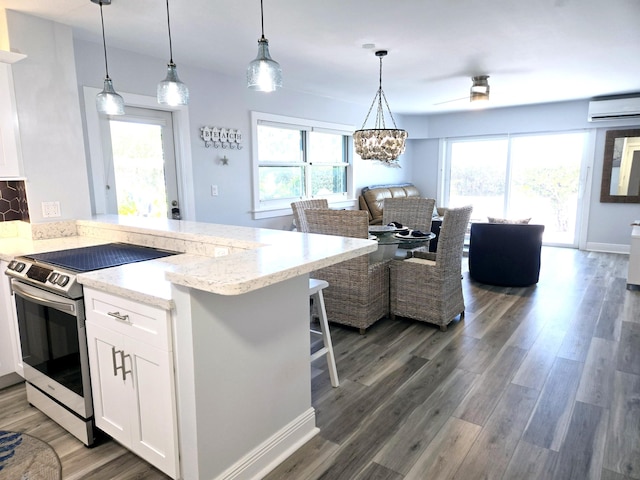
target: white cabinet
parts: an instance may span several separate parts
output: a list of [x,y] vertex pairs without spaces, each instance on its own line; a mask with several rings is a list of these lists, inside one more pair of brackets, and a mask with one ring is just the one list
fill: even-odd
[[129,449],[173,478],[178,478],[178,452],[173,360],[169,312],[152,306],[139,304],[123,298],[85,287],[86,328],[95,419],[98,427]]
[[[15,302],[11,294],[9,278],[4,273],[7,268],[7,262],[1,260],[0,265],[0,378],[10,374],[17,373],[23,377],[22,357],[19,339]],[[6,386],[12,383],[16,383],[12,380],[8,380],[9,383],[0,386]]]
[[12,67],[10,63],[4,63],[15,61],[24,58],[24,55],[13,54],[10,52],[2,52],[0,59],[0,178],[6,178],[19,177],[22,173],[22,164],[20,140],[17,112],[14,90]]

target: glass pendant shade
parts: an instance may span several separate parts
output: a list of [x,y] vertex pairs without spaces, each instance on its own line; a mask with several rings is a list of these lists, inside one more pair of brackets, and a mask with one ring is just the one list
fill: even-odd
[[176,64],[170,63],[167,66],[167,77],[157,85],[157,100],[159,104],[172,106],[187,105],[189,101],[189,92],[188,88],[179,78],[177,72]]
[[[408,134],[405,130],[399,129],[397,127],[384,93],[382,89],[382,58],[388,53],[385,51],[377,51],[376,54],[380,59],[380,73],[379,88],[375,96],[361,129],[354,132],[353,136],[355,152],[364,160],[377,160],[392,165],[405,150],[405,144]],[[366,129],[364,128],[376,102],[377,104],[376,118],[374,128]],[[394,128],[386,128],[384,117],[383,100],[385,104]]]
[[124,107],[124,100],[113,88],[112,80],[107,76],[104,81],[104,85],[103,89],[96,97],[96,108],[99,113],[109,115],[124,115],[125,112]]
[[282,87],[282,70],[279,64],[270,57],[268,40],[263,37],[258,42],[258,55],[249,65],[247,69],[247,85],[250,89],[263,92],[271,92]]
[[105,70],[105,74],[103,90],[96,96],[96,106],[98,113],[108,115],[125,115],[124,99],[115,91],[113,84],[108,72],[108,63],[104,23],[103,12],[103,5],[110,5],[112,0],[91,0],[92,3],[96,3],[100,6],[101,28],[102,33]]

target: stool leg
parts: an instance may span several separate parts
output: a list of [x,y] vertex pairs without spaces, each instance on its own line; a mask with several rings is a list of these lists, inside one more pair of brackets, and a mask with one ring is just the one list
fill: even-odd
[[327,350],[326,357],[327,355],[327,363],[332,386],[337,387],[339,386],[339,382],[335,359],[331,337],[325,307],[323,295],[321,290],[314,294],[314,303],[317,302],[317,312],[319,316],[319,319],[324,345]]

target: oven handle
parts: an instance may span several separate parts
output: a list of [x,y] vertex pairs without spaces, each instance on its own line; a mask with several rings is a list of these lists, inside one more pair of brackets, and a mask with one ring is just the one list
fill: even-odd
[[12,288],[13,292],[18,294],[24,298],[32,301],[43,306],[53,308],[57,310],[75,315],[77,315],[76,304],[73,300],[68,303],[63,301],[56,301],[46,297],[47,293],[42,291],[42,294],[34,294],[34,290],[39,291],[39,290],[22,284],[18,282],[12,282]]

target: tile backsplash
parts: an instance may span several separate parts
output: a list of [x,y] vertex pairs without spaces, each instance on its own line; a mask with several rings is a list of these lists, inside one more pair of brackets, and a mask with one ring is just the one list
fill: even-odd
[[26,193],[25,184],[23,180],[0,180],[0,222],[4,222],[18,220],[29,222],[29,216]]

